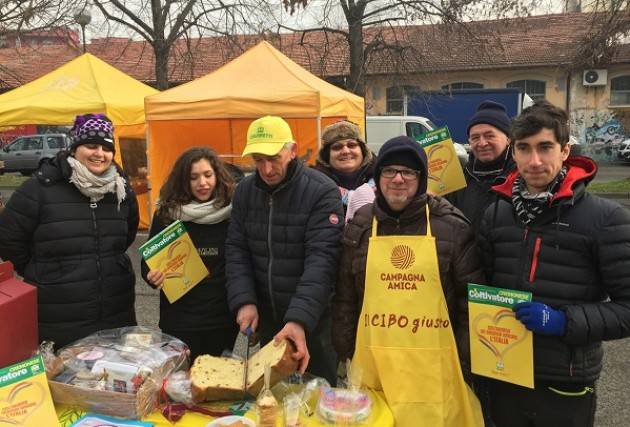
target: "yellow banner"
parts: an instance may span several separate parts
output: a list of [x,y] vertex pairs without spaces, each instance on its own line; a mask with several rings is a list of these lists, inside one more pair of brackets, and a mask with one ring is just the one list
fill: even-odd
[[462,168],[455,150],[450,134],[447,127],[443,127],[419,136],[418,141],[423,147],[427,155],[429,172],[428,177],[428,191],[432,194],[442,196],[458,190],[465,187],[466,183]]
[[533,336],[515,316],[511,306],[522,301],[531,301],[532,293],[479,285],[469,284],[468,291],[471,365],[472,373],[534,389],[533,348]]
[[151,270],[159,270],[165,274],[164,285],[162,289],[170,303],[175,302],[190,290],[209,274],[208,270],[199,255],[190,237],[181,221],[176,221],[152,238],[138,249],[141,255]]
[[7,425],[25,427],[55,427],[59,425],[47,381],[42,357],[38,355],[32,358],[0,370],[0,425]]

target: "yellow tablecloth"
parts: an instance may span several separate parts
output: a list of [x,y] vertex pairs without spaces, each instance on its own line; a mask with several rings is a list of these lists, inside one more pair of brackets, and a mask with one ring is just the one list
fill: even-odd
[[[160,411],[154,411],[141,421],[151,422],[157,427],[205,427],[213,418],[209,416],[192,412],[187,412],[177,423],[172,424],[164,418]],[[370,390],[368,392],[372,400],[373,405],[371,414],[365,425],[369,426],[388,427],[394,427],[394,422],[393,417],[387,405],[381,392],[377,392]],[[62,427],[67,427],[87,412],[86,410],[60,405],[56,405],[57,414]],[[317,420],[316,416],[302,417],[301,421],[303,427],[317,427],[326,425]],[[246,416],[253,419],[253,414],[249,413]],[[277,425],[282,426],[282,422]]]

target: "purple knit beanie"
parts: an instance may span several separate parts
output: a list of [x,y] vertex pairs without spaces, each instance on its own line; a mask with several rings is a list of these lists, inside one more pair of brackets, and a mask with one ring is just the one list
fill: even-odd
[[114,129],[111,120],[103,114],[87,114],[76,116],[74,124],[71,130],[73,141],[70,149],[74,150],[79,146],[85,144],[97,144],[102,145],[111,151],[115,152],[113,133]]

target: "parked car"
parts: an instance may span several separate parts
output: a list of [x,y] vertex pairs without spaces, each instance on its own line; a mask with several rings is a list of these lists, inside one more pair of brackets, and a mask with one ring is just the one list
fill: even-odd
[[[425,117],[419,116],[366,116],[366,133],[367,145],[373,152],[377,154],[383,144],[388,140],[393,137],[404,135],[416,140],[423,134],[437,128],[430,120]],[[468,159],[468,152],[464,145],[454,142],[455,151],[462,166],[465,165]]]
[[621,143],[617,152],[617,155],[620,160],[629,161],[630,161],[630,139],[627,139],[622,142]]
[[28,175],[37,170],[43,159],[54,157],[58,151],[64,150],[68,149],[71,144],[70,138],[64,134],[38,134],[19,137],[0,151],[0,174],[6,172],[20,172],[24,175]]

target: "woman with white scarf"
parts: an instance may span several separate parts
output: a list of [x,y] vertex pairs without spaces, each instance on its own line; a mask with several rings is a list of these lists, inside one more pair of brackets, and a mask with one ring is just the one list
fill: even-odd
[[[178,338],[188,344],[191,352],[191,361],[200,354],[221,355],[224,350],[232,350],[238,331],[234,316],[228,308],[225,284],[225,242],[231,210],[231,202],[235,186],[233,178],[215,152],[205,147],[187,149],[177,160],[160,192],[160,201],[149,232],[149,240],[177,219],[183,222],[199,255],[209,271],[209,275],[178,300],[171,304],[162,292],[160,298],[160,327],[162,331]],[[159,289],[163,286],[165,275],[161,270],[150,270],[143,261],[142,271],[146,281],[152,286]]]
[[100,330],[135,325],[134,294],[135,277],[131,263],[126,251],[135,238],[139,220],[136,197],[120,169],[113,160],[115,152],[112,122],[103,114],[85,114],[77,117],[71,131],[73,140],[70,150],[58,153],[55,158],[45,160],[38,171],[14,192],[0,218],[0,258],[12,261],[17,271],[25,280],[38,288],[38,306],[39,340],[54,341],[57,348]]

